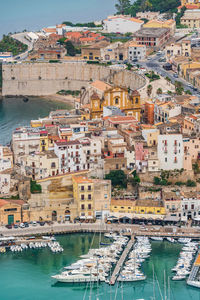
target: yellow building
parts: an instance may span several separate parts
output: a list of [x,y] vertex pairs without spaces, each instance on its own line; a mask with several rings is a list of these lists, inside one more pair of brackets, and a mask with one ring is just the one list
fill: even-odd
[[[164,205],[160,204],[160,202],[159,201],[145,200],[129,201],[131,200],[118,200],[112,199],[111,201],[110,212],[112,213],[139,214],[146,214],[161,215],[165,215],[166,213]],[[149,218],[151,217],[150,215]]]
[[139,122],[140,120],[141,106],[140,94],[136,91],[129,93],[128,89],[123,88],[119,87],[112,87],[110,88],[105,90],[103,95],[101,98],[95,91],[90,98],[91,112],[91,119],[99,118],[102,117],[103,113],[103,107],[106,106],[113,106],[117,107],[128,116],[134,116]]
[[187,62],[183,63],[180,65],[181,75],[185,80],[186,78],[187,71],[188,69],[192,70],[190,69],[195,69],[200,68],[200,62],[194,62],[190,61],[192,62]]
[[48,131],[47,131],[43,130],[45,131],[40,131],[40,152],[47,151],[48,151],[48,143],[49,145],[48,138]]
[[142,26],[145,28],[166,28],[170,29],[171,36],[172,35],[174,35],[176,28],[176,22],[174,20],[170,19],[170,20],[163,21],[159,20],[151,20],[147,22],[147,23]]
[[94,217],[94,185],[92,180],[86,177],[82,176],[79,176],[75,177],[75,175],[72,179],[73,183],[73,193],[74,201],[77,205],[77,217],[79,217],[83,219],[92,218]]
[[187,9],[189,10],[186,10],[184,14],[181,18],[181,23],[182,25],[186,25],[189,28],[200,28],[200,9],[191,9],[193,10]]
[[[26,204],[24,201],[20,200],[6,200],[0,199],[0,224],[3,225],[18,223],[25,222],[29,222],[29,213],[27,209],[26,211]],[[24,205],[24,209],[23,207]]]

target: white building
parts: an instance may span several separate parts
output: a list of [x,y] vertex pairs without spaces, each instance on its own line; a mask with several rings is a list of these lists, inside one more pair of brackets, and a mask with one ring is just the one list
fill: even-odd
[[40,133],[39,129],[26,127],[21,127],[23,128],[18,128],[13,132],[12,139],[12,145],[14,156],[15,163],[19,162],[19,157],[24,155],[28,155],[40,151]]
[[4,173],[0,174],[0,194],[8,194],[10,190],[10,181],[11,177],[10,174],[2,174]]
[[11,168],[12,166],[12,162],[11,160],[4,157],[3,151],[4,147],[2,146],[0,146],[0,172],[4,171]]
[[136,164],[135,159],[135,151],[131,150],[130,151],[126,149],[125,148],[124,156],[127,160],[127,168],[130,169],[134,169]]
[[128,16],[121,15],[118,15],[114,16],[110,16],[106,19],[103,22],[103,30],[109,33],[120,33],[124,34],[128,32],[134,33],[135,32],[141,28],[141,26],[145,23],[141,20]]
[[130,62],[137,59],[137,60],[141,60],[145,59],[146,55],[146,46],[144,45],[139,45],[135,43],[131,43],[129,46],[128,53],[128,59]]
[[59,173],[75,172],[81,170],[83,170],[83,165],[85,164],[83,155],[83,151],[81,143],[77,140],[71,141],[61,141],[63,140],[55,142],[54,147],[54,151],[57,156],[58,156],[59,160]]
[[157,149],[158,157],[160,165],[160,169],[167,170],[182,169],[183,167],[183,159],[184,155],[183,142],[182,135],[180,134],[169,134],[165,135],[159,135],[158,138],[158,144]]
[[192,197],[192,194],[191,197],[183,197],[181,201],[182,210],[181,211],[181,220],[184,221],[188,221],[189,219],[200,220],[200,199],[196,197]]
[[166,123],[170,118],[175,117],[181,114],[181,105],[171,102],[161,103],[163,102],[155,102],[154,109],[154,121],[155,123],[160,122]]

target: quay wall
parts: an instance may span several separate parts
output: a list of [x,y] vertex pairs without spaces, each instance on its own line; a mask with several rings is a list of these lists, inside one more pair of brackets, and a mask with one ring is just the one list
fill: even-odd
[[2,72],[3,79],[2,94],[4,96],[13,95],[42,96],[54,94],[61,90],[79,90],[84,87],[87,87],[89,82],[96,80],[103,80],[113,84],[123,86],[132,89],[132,90],[139,89],[145,85],[146,81],[144,77],[137,73],[131,72],[127,70],[116,70],[108,67],[77,62],[57,63],[27,63],[14,64],[4,64]]

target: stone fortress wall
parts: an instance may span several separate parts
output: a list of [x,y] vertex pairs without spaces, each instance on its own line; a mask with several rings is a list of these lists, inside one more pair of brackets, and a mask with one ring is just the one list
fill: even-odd
[[132,90],[138,89],[144,86],[146,81],[145,78],[138,74],[127,70],[116,70],[108,67],[83,63],[84,62],[69,62],[65,63],[28,63],[8,64],[4,64],[2,72],[3,78],[2,96],[14,95],[18,96],[19,95],[36,96],[49,95],[54,94],[61,90],[79,90],[84,87],[87,87],[88,83],[95,80],[102,80],[117,85],[129,88]]

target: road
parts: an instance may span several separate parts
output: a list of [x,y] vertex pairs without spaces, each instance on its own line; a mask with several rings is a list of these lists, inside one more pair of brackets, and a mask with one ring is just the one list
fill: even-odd
[[159,63],[159,59],[164,57],[164,50],[161,55],[153,55],[151,59],[152,60],[147,60],[139,62],[138,63],[140,66],[148,70],[152,70],[165,78],[168,77],[170,78],[172,83],[173,83],[174,85],[175,81],[179,81],[183,84],[184,90],[190,90],[193,95],[199,96],[200,94],[200,92],[199,91],[195,91],[188,82],[181,78],[174,78],[174,76],[172,75],[176,74],[172,71],[166,71],[163,67],[163,65],[166,63],[160,62]]
[[23,43],[24,45],[25,43],[28,47],[27,51],[18,55],[14,57],[13,56],[13,60],[16,60],[18,58],[19,61],[22,60],[26,59],[28,55],[29,51],[33,50],[34,42],[32,42],[26,39],[25,37],[27,33],[28,32],[20,32],[22,33],[13,34],[12,37],[13,38]]
[[132,224],[106,224],[99,221],[95,223],[78,223],[74,224],[68,222],[60,224],[56,222],[52,225],[48,225],[40,226],[38,223],[37,226],[30,225],[29,228],[8,229],[4,226],[0,226],[0,234],[7,236],[24,236],[40,234],[42,235],[58,233],[71,233],[80,231],[87,232],[85,231],[92,232],[101,232],[99,231],[105,232],[125,230],[129,229],[129,233],[130,232],[135,235],[166,236],[175,236],[179,237],[184,236],[195,236],[200,238],[200,228],[186,227],[164,226],[148,225],[144,227],[144,226]]

